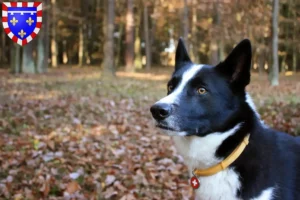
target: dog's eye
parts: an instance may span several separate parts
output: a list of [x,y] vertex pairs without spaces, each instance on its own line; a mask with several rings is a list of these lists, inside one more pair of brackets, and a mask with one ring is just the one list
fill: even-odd
[[199,88],[197,91],[198,93],[202,95],[203,94],[205,94],[207,92],[205,88]]
[[174,89],[173,85],[169,85],[168,88],[168,92],[170,92]]

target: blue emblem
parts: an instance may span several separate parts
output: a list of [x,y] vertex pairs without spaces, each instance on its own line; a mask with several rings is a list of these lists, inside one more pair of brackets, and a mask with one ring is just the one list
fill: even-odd
[[7,35],[15,42],[22,46],[23,46],[30,42],[34,38],[35,38],[39,31],[41,27],[42,21],[42,2],[4,2],[2,5],[2,21],[4,29]]

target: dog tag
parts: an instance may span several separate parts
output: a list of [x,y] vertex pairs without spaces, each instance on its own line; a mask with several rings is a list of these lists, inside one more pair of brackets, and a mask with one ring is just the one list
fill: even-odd
[[190,183],[193,189],[198,189],[200,185],[200,183],[196,176],[194,176],[190,179]]
[[191,179],[190,180],[190,185],[191,185],[193,189],[198,189],[200,185],[200,183],[197,177],[194,173],[194,170],[192,170],[192,175],[193,175]]

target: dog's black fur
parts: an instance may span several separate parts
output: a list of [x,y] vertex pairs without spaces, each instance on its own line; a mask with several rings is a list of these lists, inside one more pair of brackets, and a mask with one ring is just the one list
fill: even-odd
[[[273,187],[273,199],[287,200],[300,199],[300,188],[298,184],[300,181],[300,139],[267,127],[260,121],[259,117],[246,101],[246,94],[245,89],[250,81],[251,59],[251,45],[249,40],[245,39],[237,45],[225,60],[216,66],[205,66],[191,79],[183,90],[177,103],[173,105],[156,105],[152,106],[151,111],[158,124],[158,127],[177,132],[186,132],[188,136],[194,136],[203,137],[214,132],[224,132],[232,128],[239,123],[243,123],[241,127],[236,133],[224,140],[215,153],[216,157],[224,159],[232,152],[243,139],[246,134],[250,133],[250,142],[240,157],[230,166],[238,172],[242,186],[237,193],[237,197],[244,199],[249,199],[259,196],[264,189]],[[177,49],[175,70],[168,84],[169,91],[168,94],[172,93],[181,80],[182,74],[193,66],[182,41],[180,38]],[[176,127],[170,127],[166,120],[167,116],[177,116]],[[205,88],[207,92],[204,94],[197,93],[197,89],[201,87]],[[162,110],[168,112],[161,115]]]

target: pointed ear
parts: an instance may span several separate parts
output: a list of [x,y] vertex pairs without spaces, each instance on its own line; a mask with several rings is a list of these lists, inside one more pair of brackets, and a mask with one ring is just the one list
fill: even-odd
[[250,81],[251,60],[252,56],[251,42],[247,39],[244,39],[237,45],[223,62],[216,66],[216,68],[230,79],[230,83],[237,89],[245,89],[246,85],[248,85]]
[[182,38],[180,36],[178,43],[176,51],[175,62],[175,70],[179,69],[183,64],[188,63],[192,63],[192,62],[185,47],[184,43]]

